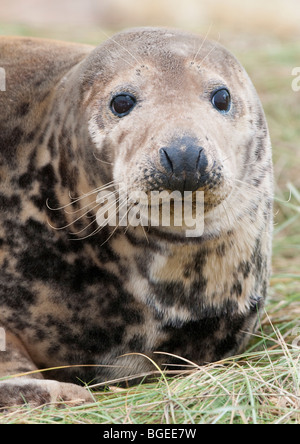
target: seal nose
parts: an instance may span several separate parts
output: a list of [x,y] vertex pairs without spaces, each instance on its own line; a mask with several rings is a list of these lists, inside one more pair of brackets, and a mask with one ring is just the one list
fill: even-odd
[[179,139],[175,139],[168,147],[162,147],[159,151],[161,166],[164,168],[165,176],[160,178],[163,183],[163,186],[173,191],[177,190],[182,192],[185,191],[196,191],[201,185],[202,178],[205,174],[208,163],[202,146],[198,146],[197,139],[189,137],[184,137]]

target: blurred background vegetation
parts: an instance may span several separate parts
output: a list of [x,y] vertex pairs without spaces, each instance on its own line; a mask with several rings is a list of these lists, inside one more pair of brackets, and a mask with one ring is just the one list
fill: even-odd
[[[293,91],[292,86],[292,69],[300,66],[300,0],[225,0],[142,0],[0,0],[0,35],[23,35],[81,42],[97,45],[114,33],[124,28],[136,26],[167,26],[176,27],[201,34],[217,40],[237,56],[248,72],[258,92],[265,110],[270,130],[273,147],[274,159],[275,192],[273,273],[271,281],[270,296],[267,308],[269,318],[264,320],[266,327],[271,322],[278,327],[286,342],[291,344],[300,327],[300,223],[300,92]],[[298,386],[292,388],[293,396],[300,399],[300,375],[298,370]],[[297,421],[300,422],[300,404],[298,404]],[[294,415],[295,410],[292,406],[290,414]],[[270,399],[271,406],[273,401],[272,395]],[[299,356],[296,360],[299,366]]]

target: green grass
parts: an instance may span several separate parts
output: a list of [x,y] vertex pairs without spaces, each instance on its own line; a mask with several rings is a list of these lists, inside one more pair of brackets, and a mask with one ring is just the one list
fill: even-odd
[[164,375],[155,382],[137,386],[129,389],[111,388],[101,394],[95,395],[96,403],[77,407],[67,406],[63,409],[58,407],[36,408],[23,407],[16,411],[8,412],[2,415],[1,423],[75,423],[134,424],[179,424],[222,423],[228,424],[299,423],[300,415],[299,387],[300,383],[299,364],[299,349],[287,345],[285,336],[293,325],[289,322],[279,327],[272,327],[272,333],[258,338],[261,350],[249,351],[241,356],[203,367],[186,369],[186,374],[171,378]]
[[[260,95],[266,112],[273,144],[276,188],[273,258],[273,270],[266,312],[261,321],[261,328],[243,355],[200,368],[188,363],[186,373],[178,376],[160,375],[157,381],[125,389],[112,386],[103,391],[95,394],[95,403],[78,407],[67,406],[63,408],[54,407],[38,408],[23,407],[16,411],[10,411],[0,414],[0,423],[80,423],[133,424],[232,423],[253,424],[300,423],[300,277],[299,264],[300,242],[300,179],[299,171],[300,111],[299,105],[300,93],[291,91],[292,68],[299,65],[299,47],[286,41],[273,40],[266,45],[254,46],[249,38],[249,51],[244,50],[236,54],[247,69]],[[39,31],[26,28],[0,26],[0,33],[12,34],[41,35]],[[103,39],[103,34],[93,30],[80,40],[89,43],[94,43]],[[41,36],[79,40],[81,35],[66,37],[61,30],[55,35],[45,31]],[[247,36],[233,36],[229,48],[233,49],[237,40],[244,38],[247,45]]]

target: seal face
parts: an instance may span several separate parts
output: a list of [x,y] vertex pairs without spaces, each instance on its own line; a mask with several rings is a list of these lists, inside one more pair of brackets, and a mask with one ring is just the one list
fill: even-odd
[[[130,353],[168,352],[201,364],[218,360],[242,351],[256,327],[266,295],[270,268],[272,225],[272,159],[269,133],[260,101],[248,76],[236,59],[220,45],[197,36],[170,29],[142,28],[119,33],[96,48],[34,39],[0,38],[0,66],[6,70],[7,90],[0,93],[1,122],[0,127],[0,259],[1,273],[0,296],[0,326],[7,336],[6,351],[0,351],[0,376],[51,367],[76,366],[46,373],[62,383],[41,379],[0,383],[0,405],[10,399],[19,402],[16,393],[22,388],[30,403],[59,397],[87,399],[70,382],[113,379],[140,374],[150,369],[149,361],[135,355],[119,356]],[[199,236],[187,236],[188,223],[177,224],[175,207],[189,194],[193,221],[197,193],[202,193],[203,230]],[[171,223],[161,224],[162,200],[153,204],[152,197],[164,192],[181,194],[170,203]],[[135,223],[155,208],[158,213],[154,223]],[[144,193],[138,214],[135,193]],[[107,195],[109,205],[104,206],[99,194]],[[156,361],[166,363],[166,357],[155,354]],[[180,364],[179,360],[169,358],[170,364]]]

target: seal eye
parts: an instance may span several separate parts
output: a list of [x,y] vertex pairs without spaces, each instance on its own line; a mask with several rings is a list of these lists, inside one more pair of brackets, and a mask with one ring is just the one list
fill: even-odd
[[129,94],[120,94],[115,96],[112,100],[110,106],[111,109],[114,114],[120,117],[126,116],[132,109],[135,105],[136,101],[135,97]]
[[229,91],[225,88],[223,88],[214,92],[211,99],[211,102],[215,108],[219,111],[223,113],[227,113],[230,109],[231,103],[231,99]]

